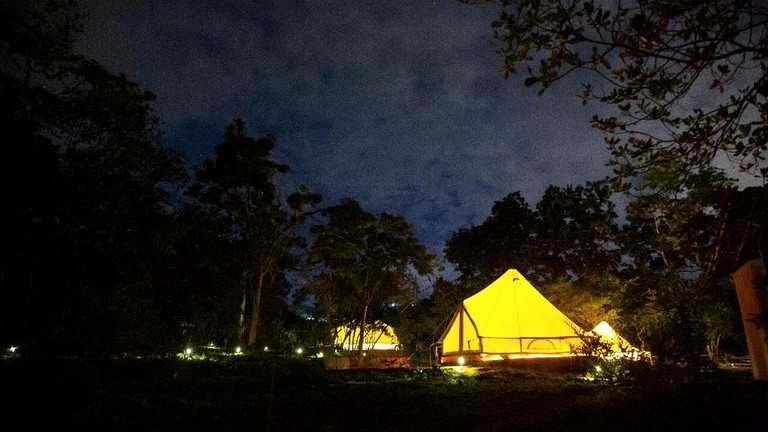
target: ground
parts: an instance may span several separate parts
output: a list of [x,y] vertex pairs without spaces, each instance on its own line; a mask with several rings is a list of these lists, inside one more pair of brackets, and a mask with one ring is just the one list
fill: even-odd
[[226,430],[271,431],[570,431],[768,430],[768,384],[753,381],[747,369],[720,369],[697,375],[671,371],[646,371],[638,378],[619,383],[584,381],[580,371],[552,372],[506,368],[483,369],[471,376],[453,371],[414,368],[405,370],[353,371],[325,371],[318,364],[274,358],[235,358],[217,362],[172,359],[83,361],[79,360],[36,361],[24,360],[0,361],[0,380],[5,402],[0,410],[4,422],[22,424],[26,430],[171,431]]

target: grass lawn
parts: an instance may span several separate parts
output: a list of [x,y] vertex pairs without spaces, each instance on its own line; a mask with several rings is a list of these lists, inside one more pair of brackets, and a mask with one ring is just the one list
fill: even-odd
[[484,369],[473,375],[427,369],[363,371],[327,371],[311,363],[273,359],[237,357],[216,363],[180,360],[40,361],[18,360],[0,361],[0,385],[4,401],[0,413],[5,424],[19,424],[19,430],[180,431],[434,431],[651,431],[674,430],[759,431],[768,430],[768,384],[753,381],[749,369],[719,370],[694,377],[672,371],[648,371],[638,380],[616,385],[584,381],[574,374],[559,374],[509,369]]

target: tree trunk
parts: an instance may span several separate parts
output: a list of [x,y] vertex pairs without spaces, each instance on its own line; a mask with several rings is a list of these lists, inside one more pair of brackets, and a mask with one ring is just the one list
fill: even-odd
[[252,293],[251,299],[252,311],[248,331],[248,337],[247,346],[252,347],[255,345],[257,336],[260,316],[260,306],[265,275],[265,272],[259,271],[255,286]]
[[245,333],[245,321],[247,301],[247,293],[246,284],[241,281],[242,297],[239,313],[238,320],[237,338],[238,344],[242,344],[244,342],[243,338]]
[[362,319],[360,323],[360,331],[358,341],[358,354],[362,354],[364,346],[364,341],[366,325],[367,315],[369,304],[367,302],[363,310]]

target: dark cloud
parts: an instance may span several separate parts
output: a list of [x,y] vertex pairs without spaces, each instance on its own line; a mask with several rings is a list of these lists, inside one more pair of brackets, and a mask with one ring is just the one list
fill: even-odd
[[282,183],[288,188],[303,182],[324,194],[330,203],[343,196],[359,199],[367,209],[405,215],[428,245],[438,252],[451,232],[488,216],[493,202],[518,189],[533,205],[549,184],[575,184],[605,176],[607,155],[601,136],[588,126],[589,110],[582,108],[571,89],[554,89],[541,97],[515,80],[505,80],[495,71],[500,62],[490,26],[495,10],[446,0],[432,6],[430,0],[388,1],[136,1],[132,2],[93,0],[82,2],[90,20],[80,48],[113,70],[123,72],[159,97],[157,107],[169,146],[183,149],[195,163],[210,155],[228,122],[242,116],[254,136],[273,134],[279,142],[274,157],[291,166],[291,173]]

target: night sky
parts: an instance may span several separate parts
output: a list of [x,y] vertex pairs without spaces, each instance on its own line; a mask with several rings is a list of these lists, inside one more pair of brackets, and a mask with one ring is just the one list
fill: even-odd
[[439,254],[453,230],[481,222],[489,215],[492,203],[517,190],[534,206],[548,185],[582,184],[608,175],[607,150],[600,134],[589,127],[589,119],[600,106],[580,104],[576,80],[561,83],[540,97],[517,78],[506,80],[496,71],[502,60],[490,24],[497,14],[496,8],[463,5],[454,0],[403,0],[307,1],[101,0],[82,1],[86,27],[77,48],[115,72],[121,72],[158,96],[156,112],[160,118],[166,146],[183,150],[193,165],[213,155],[213,146],[221,141],[225,126],[235,118],[245,119],[250,136],[274,135],[278,144],[272,158],[291,167],[291,172],[278,181],[286,194],[302,183],[323,194],[328,205],[345,196],[359,200],[367,210],[405,215],[425,244]]

